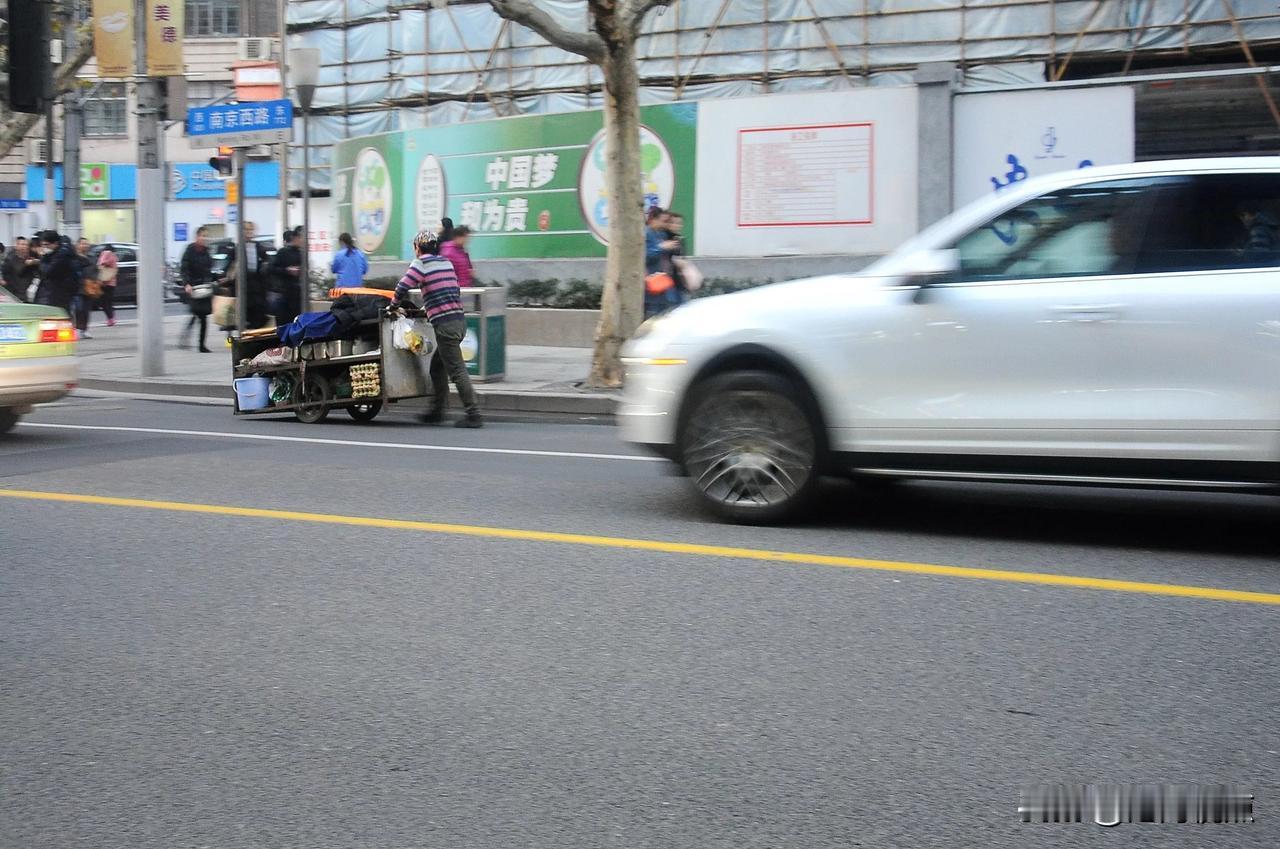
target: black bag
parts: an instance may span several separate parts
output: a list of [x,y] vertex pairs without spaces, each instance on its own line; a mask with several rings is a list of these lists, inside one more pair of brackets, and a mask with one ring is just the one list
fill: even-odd
[[197,316],[209,316],[212,312],[212,297],[206,298],[193,298],[189,299],[188,303],[191,314]]

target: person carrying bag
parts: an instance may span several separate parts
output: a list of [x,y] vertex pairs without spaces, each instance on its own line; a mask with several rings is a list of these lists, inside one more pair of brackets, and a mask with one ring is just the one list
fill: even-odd
[[108,327],[116,325],[114,299],[119,269],[117,255],[107,246],[100,253],[97,261],[98,281],[101,286],[101,291],[98,303],[106,317]]
[[181,261],[180,272],[192,317],[184,329],[179,347],[188,347],[192,328],[199,325],[199,351],[203,353],[211,352],[206,345],[208,318],[212,311],[212,301],[215,290],[212,271],[213,261],[207,245],[207,228],[202,226],[196,230],[196,239],[186,247]]

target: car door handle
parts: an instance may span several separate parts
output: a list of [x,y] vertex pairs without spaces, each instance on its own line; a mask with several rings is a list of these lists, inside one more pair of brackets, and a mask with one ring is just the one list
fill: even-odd
[[1077,321],[1086,322],[1092,322],[1101,321],[1117,317],[1126,304],[1113,303],[1115,304],[1082,304],[1056,305],[1051,308],[1051,312],[1057,315],[1068,316]]

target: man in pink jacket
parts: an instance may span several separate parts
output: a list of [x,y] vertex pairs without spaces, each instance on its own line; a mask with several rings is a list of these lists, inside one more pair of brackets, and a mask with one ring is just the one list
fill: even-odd
[[466,288],[472,286],[474,277],[472,262],[466,250],[471,234],[471,229],[464,225],[455,229],[452,240],[442,243],[440,251],[440,255],[450,260],[454,268],[459,288]]

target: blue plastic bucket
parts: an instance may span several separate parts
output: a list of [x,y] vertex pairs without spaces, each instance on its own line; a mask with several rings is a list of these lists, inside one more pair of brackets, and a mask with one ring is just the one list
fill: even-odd
[[232,380],[239,409],[243,411],[264,409],[270,405],[270,377],[249,377]]

